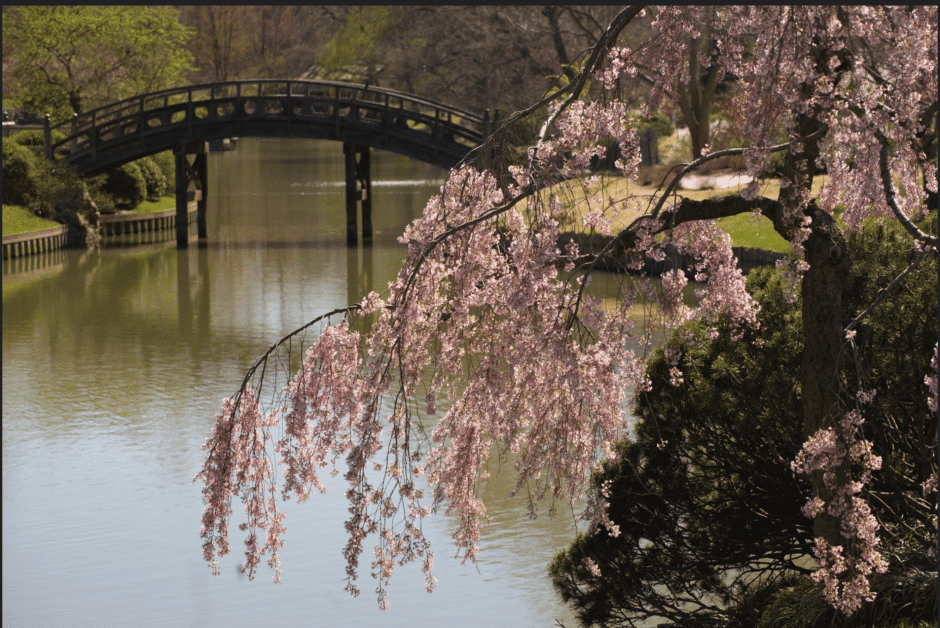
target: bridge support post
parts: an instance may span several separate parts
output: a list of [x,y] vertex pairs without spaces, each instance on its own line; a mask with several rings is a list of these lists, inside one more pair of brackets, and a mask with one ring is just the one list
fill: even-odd
[[53,162],[53,152],[51,134],[51,125],[50,114],[46,113],[44,120],[44,151],[46,159]]
[[357,177],[360,182],[362,194],[362,222],[363,240],[365,244],[371,244],[373,234],[372,219],[371,164],[371,149],[368,147],[363,147],[361,154],[357,170]]
[[371,213],[372,206],[371,181],[371,161],[370,148],[345,141],[343,147],[345,160],[346,198],[347,232],[347,246],[354,246],[358,243],[357,206],[360,200],[362,201],[363,238],[365,244],[371,243],[373,233]]
[[[189,218],[188,214],[189,192],[190,183],[195,185],[195,198],[197,202],[197,219],[198,237],[207,238],[206,215],[208,142],[193,142],[195,143],[180,144],[174,149],[176,172],[176,226],[177,248],[188,248],[188,228]],[[194,155],[194,161],[190,163],[188,155]]]

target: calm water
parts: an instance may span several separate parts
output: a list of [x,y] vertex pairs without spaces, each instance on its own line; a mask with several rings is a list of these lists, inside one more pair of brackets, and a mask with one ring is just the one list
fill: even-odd
[[[282,140],[242,140],[235,152],[211,154],[209,165],[209,247],[177,251],[171,231],[166,242],[89,251],[64,251],[3,264],[3,589],[3,626],[199,626],[413,626],[418,619],[428,626],[554,626],[556,618],[573,627],[573,617],[554,595],[545,569],[555,552],[569,544],[574,533],[571,514],[529,521],[522,503],[507,498],[508,483],[491,482],[485,498],[495,523],[485,529],[477,565],[455,561],[446,517],[425,521],[435,552],[436,592],[426,594],[419,564],[397,569],[389,592],[390,610],[378,611],[367,567],[360,575],[361,597],[353,598],[343,591],[346,506],[342,478],[303,505],[289,504],[281,586],[274,585],[264,562],[254,582],[238,575],[243,536],[233,526],[232,553],[221,561],[221,576],[212,576],[200,553],[201,486],[191,482],[203,459],[201,450],[222,399],[235,392],[248,365],[274,341],[322,312],[357,301],[371,288],[382,291],[398,271],[404,250],[394,241],[444,181],[442,171],[383,152],[373,154],[375,246],[346,248],[342,156],[340,144]],[[243,521],[240,501],[234,503],[234,524]]]

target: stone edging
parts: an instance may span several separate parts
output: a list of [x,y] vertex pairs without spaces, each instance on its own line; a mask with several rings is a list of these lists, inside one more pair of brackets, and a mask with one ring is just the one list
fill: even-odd
[[2,237],[2,245],[3,259],[7,259],[45,252],[63,248],[68,244],[71,235],[68,224],[36,231],[31,231]]
[[[52,228],[4,236],[2,238],[3,259],[10,259],[74,246],[73,240],[78,240],[78,233],[71,231],[68,225],[60,225]],[[99,217],[101,235],[106,236],[137,233],[167,229],[173,229],[175,225],[176,208],[145,214],[104,215]],[[188,221],[191,225],[196,219],[198,203],[192,202],[188,206]]]
[[[120,214],[102,215],[99,219],[100,233],[102,237],[127,234],[133,234],[166,229],[171,229],[175,228],[176,208],[144,214]],[[191,225],[196,219],[197,203],[189,203],[188,208],[188,221]]]

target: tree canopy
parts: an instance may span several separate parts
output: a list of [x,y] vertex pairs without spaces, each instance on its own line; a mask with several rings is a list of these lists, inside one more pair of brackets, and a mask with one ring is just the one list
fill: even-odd
[[[699,625],[756,626],[761,615],[742,601],[811,571],[806,558],[812,552],[813,526],[800,508],[813,494],[809,483],[790,468],[803,443],[801,426],[791,419],[801,408],[799,375],[802,344],[800,304],[787,302],[787,287],[779,272],[763,267],[748,275],[746,288],[759,304],[758,327],[748,329],[741,342],[731,340],[734,322],[725,317],[715,326],[696,320],[677,329],[646,363],[651,386],[637,395],[634,439],[619,445],[617,461],[605,462],[592,481],[607,503],[606,514],[618,534],[601,525],[580,535],[570,548],[559,553],[551,565],[553,581],[561,596],[577,610],[584,625],[624,626],[660,616],[685,626],[694,619]],[[861,379],[880,390],[866,414],[866,434],[883,459],[883,473],[874,475],[867,493],[882,529],[882,549],[908,547],[930,564],[932,504],[925,500],[921,486],[931,477],[936,426],[928,407],[923,380],[936,334],[936,260],[928,260],[868,318],[857,336]],[[852,263],[842,305],[846,319],[866,306],[877,289],[903,270],[916,253],[897,224],[871,227],[848,239]],[[930,618],[935,614],[935,595],[896,601],[894,613]],[[888,576],[896,579],[911,565],[896,565]],[[895,326],[900,311],[906,321],[902,333]]]
[[[635,180],[641,151],[628,104],[644,70],[642,115],[651,116],[688,76],[688,37],[697,37],[705,8],[658,7],[650,35],[638,45],[619,46],[618,36],[647,9],[631,6],[613,18],[570,81],[535,104],[508,117],[472,159],[457,168],[400,240],[409,247],[402,271],[386,291],[319,317],[273,346],[248,372],[237,394],[223,402],[199,478],[204,482],[203,552],[211,563],[229,551],[228,526],[234,494],[246,502],[246,571],[253,576],[263,553],[278,578],[284,512],[277,510],[277,492],[304,500],[320,485],[316,470],[345,459],[348,491],[347,589],[355,594],[363,545],[375,542],[372,567],[381,606],[394,566],[420,559],[432,590],[431,555],[420,521],[438,509],[454,515],[457,555],[473,560],[487,514],[479,493],[491,455],[503,456],[517,471],[516,493],[527,495],[533,513],[541,497],[577,499],[590,486],[590,473],[604,459],[617,460],[616,444],[629,435],[628,389],[648,389],[644,357],[649,338],[636,323],[634,306],[643,297],[655,302],[669,327],[699,318],[714,326],[729,317],[728,339],[741,343],[759,322],[760,306],[746,291],[727,236],[714,225],[715,218],[762,213],[793,248],[788,284],[800,293],[803,342],[800,360],[800,414],[791,418],[805,441],[791,468],[807,477],[813,497],[802,508],[812,520],[814,577],[824,584],[828,603],[850,615],[872,598],[869,577],[887,568],[878,546],[877,506],[864,490],[883,462],[864,435],[868,408],[877,391],[844,375],[846,362],[855,365],[862,322],[929,256],[936,257],[937,239],[912,222],[936,210],[937,7],[735,6],[714,10],[710,35],[720,45],[708,62],[718,72],[736,77],[726,110],[741,146],[699,156],[653,197],[583,173],[611,138],[620,144],[619,176]],[[868,218],[900,222],[916,253],[907,266],[849,321],[843,321],[842,300],[851,259],[845,238]],[[616,263],[638,272],[646,258],[663,259],[668,248],[696,257],[691,278],[704,283],[694,309],[681,299],[689,278],[683,270],[666,272],[660,284],[626,277],[616,304],[592,299],[585,288],[600,266]],[[726,155],[741,155],[752,182],[740,193],[703,200],[678,195],[679,180],[705,163]],[[523,163],[488,171],[495,148],[514,123],[547,112]],[[281,349],[288,350],[305,331],[332,318],[343,321],[325,325],[288,387],[268,393]],[[562,221],[609,237],[601,250],[590,250],[559,234]],[[777,151],[784,154],[776,198],[765,195],[760,174]],[[604,501],[589,498],[585,518],[604,523]],[[811,192],[819,168],[829,173],[818,199]],[[580,204],[564,202],[560,190],[579,190]],[[276,454],[285,475],[280,485],[271,462]]]
[[5,8],[3,18],[4,87],[15,105],[41,115],[49,112],[55,123],[102,105],[136,95],[185,83],[187,74],[192,68],[192,58],[186,46],[192,31],[179,23],[176,10],[168,6],[54,6],[30,5]]

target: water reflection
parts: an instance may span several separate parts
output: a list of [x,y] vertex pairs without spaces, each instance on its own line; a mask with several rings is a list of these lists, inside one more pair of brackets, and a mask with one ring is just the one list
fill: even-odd
[[[207,246],[178,251],[174,240],[124,235],[126,245],[95,251],[61,251],[3,262],[3,622],[39,627],[73,624],[76,617],[98,626],[241,626],[274,620],[285,626],[376,624],[410,627],[417,617],[437,625],[463,625],[469,617],[489,625],[552,626],[556,617],[574,623],[552,592],[544,569],[555,550],[571,541],[570,517],[530,522],[520,500],[508,499],[509,472],[489,483],[485,497],[495,524],[485,529],[478,566],[451,561],[450,520],[441,516],[425,523],[436,552],[437,593],[425,594],[420,569],[402,568],[393,581],[388,613],[376,610],[367,567],[359,582],[365,594],[356,600],[342,592],[345,503],[341,479],[303,506],[288,504],[284,586],[273,586],[264,571],[254,583],[239,579],[234,568],[241,557],[241,533],[233,527],[232,555],[222,561],[223,575],[213,578],[201,558],[198,524],[202,509],[198,486],[191,483],[221,399],[235,392],[247,368],[271,343],[323,312],[360,300],[369,290],[384,291],[399,269],[405,249],[395,240],[440,186],[442,173],[396,156],[374,157],[375,180],[394,183],[375,186],[375,246],[346,248],[343,189],[334,185],[313,197],[295,182],[344,180],[340,145],[277,140],[241,141],[238,150],[210,156],[209,239]],[[235,523],[242,521],[241,506],[235,503]]]

